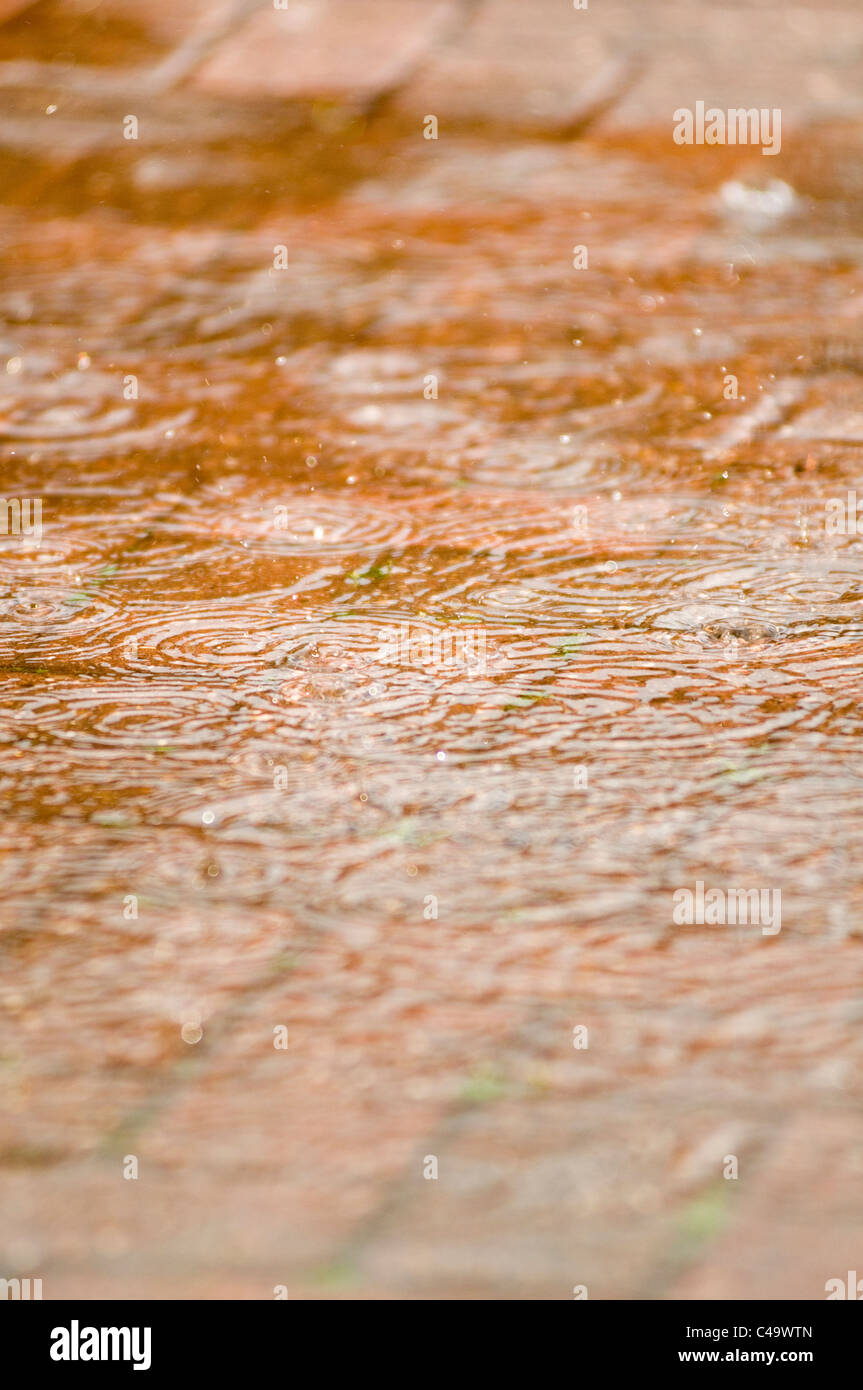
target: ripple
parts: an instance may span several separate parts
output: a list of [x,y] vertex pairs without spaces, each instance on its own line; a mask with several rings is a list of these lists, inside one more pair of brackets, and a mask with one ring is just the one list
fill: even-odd
[[538,608],[553,601],[552,595],[526,585],[506,584],[481,592],[478,597],[482,605],[500,613],[515,613]]
[[[853,374],[808,376],[811,345],[853,339],[860,252],[788,258],[792,240],[764,236],[743,263],[704,197],[633,155],[622,194],[603,151],[572,155],[595,195],[591,274],[574,278],[569,253],[583,210],[548,194],[576,146],[520,148],[498,159],[494,179],[513,192],[512,172],[530,175],[505,207],[459,209],[452,189],[476,186],[474,137],[439,159],[396,231],[366,186],[328,215],[300,189],[292,193],[290,273],[272,272],[272,225],[230,230],[231,206],[191,228],[104,218],[46,218],[31,246],[29,216],[6,222],[22,282],[6,293],[0,439],[9,492],[45,499],[45,531],[39,548],[0,537],[0,640],[6,877],[25,914],[40,893],[47,919],[115,920],[123,882],[140,877],[172,924],[196,916],[229,947],[247,927],[266,939],[312,925],[318,940],[390,945],[421,925],[424,893],[439,895],[451,939],[488,957],[519,927],[597,927],[620,938],[667,927],[668,885],[716,872],[775,876],[813,932],[825,882],[862,886],[835,834],[840,814],[853,833],[860,810],[859,695],[863,648],[859,542],[823,536],[824,499],[856,484],[860,429]],[[732,215],[776,211],[725,186]],[[740,371],[741,402],[722,400],[724,371]],[[450,211],[442,224],[426,196],[433,184]],[[383,165],[374,176],[388,198],[400,195]],[[239,957],[221,956],[218,971],[233,980]],[[137,376],[139,399],[124,398],[126,376]]]
[[656,628],[694,633],[703,633],[713,639],[733,638],[748,643],[779,640],[779,631],[772,623],[758,619],[743,612],[738,608],[727,609],[715,604],[685,604],[679,607],[655,614],[652,625]]
[[[241,502],[234,510],[227,498],[208,515],[207,498],[202,498],[195,506],[195,529],[252,546],[256,550],[271,553],[352,553],[361,548],[399,545],[407,541],[411,533],[410,520],[399,515],[383,498],[378,506],[368,498],[317,495],[275,498],[264,508],[244,506]],[[185,517],[177,518],[178,524],[185,523]]]
[[0,448],[8,457],[21,451],[12,447],[24,444],[31,460],[44,452],[55,458],[74,457],[81,460],[99,460],[124,450],[161,448],[182,438],[184,431],[196,416],[193,408],[169,411],[145,399],[124,402],[124,383],[131,379],[120,372],[113,374],[88,368],[74,371],[50,371],[51,361],[37,361],[30,371],[28,357],[23,355],[24,370],[15,375],[0,422]]
[[191,689],[170,681],[127,682],[104,680],[94,686],[84,679],[80,683],[52,681],[48,687],[28,693],[19,700],[16,715],[22,726],[38,733],[40,740],[73,740],[76,753],[91,750],[110,750],[120,754],[174,752],[212,754],[224,741],[224,723],[236,706],[236,697],[227,691]]
[[46,653],[59,630],[65,635],[83,636],[88,630],[101,627],[115,610],[108,601],[85,591],[69,588],[61,590],[33,585],[29,585],[0,596],[0,616],[8,625],[2,633],[9,641],[38,634],[37,640],[45,643]]

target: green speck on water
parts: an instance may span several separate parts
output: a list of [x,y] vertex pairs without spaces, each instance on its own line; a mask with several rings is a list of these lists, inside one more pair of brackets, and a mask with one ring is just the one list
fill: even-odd
[[78,606],[91,600],[96,596],[95,591],[119,570],[119,565],[115,562],[111,562],[104,565],[86,585],[67,596],[66,603],[71,606]]
[[582,632],[569,635],[564,639],[562,643],[554,648],[555,655],[567,656],[578,650],[587,638],[587,634]]
[[505,1075],[493,1064],[487,1063],[475,1067],[463,1082],[459,1091],[459,1099],[465,1104],[483,1104],[500,1098],[506,1094],[509,1088]]
[[351,572],[348,577],[349,582],[367,584],[384,577],[390,573],[393,562],[388,559],[364,569],[358,567]]
[[682,1234],[689,1239],[697,1241],[705,1241],[717,1235],[725,1224],[728,1213],[728,1186],[726,1180],[715,1184],[692,1200],[681,1212],[678,1219]]
[[357,1281],[357,1269],[352,1261],[344,1259],[337,1259],[326,1265],[320,1267],[313,1272],[311,1278],[311,1283],[326,1286],[343,1286],[353,1284]]
[[376,832],[376,838],[394,845],[408,845],[415,848],[422,848],[447,838],[447,833],[438,826],[423,828],[424,823],[422,817],[406,815]]
[[515,696],[516,700],[522,702],[519,704],[508,704],[503,706],[504,710],[518,710],[533,706],[538,703],[547,702],[552,698],[551,695],[543,691],[526,691]]
[[744,785],[761,780],[770,776],[770,769],[763,769],[743,767],[739,767],[732,764],[720,772],[720,776],[736,785]]

